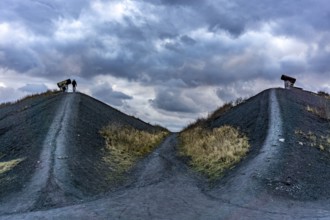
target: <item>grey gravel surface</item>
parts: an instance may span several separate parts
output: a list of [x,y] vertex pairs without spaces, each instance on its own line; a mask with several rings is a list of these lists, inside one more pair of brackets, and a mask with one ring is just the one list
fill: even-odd
[[[225,124],[230,124],[237,127],[250,136],[251,151],[243,161],[227,173],[220,180],[210,183],[202,176],[193,172],[177,154],[177,134],[172,134],[152,153],[137,164],[126,183],[119,187],[109,188],[106,194],[97,194],[97,190],[93,189],[97,183],[105,183],[104,179],[92,180],[86,180],[92,186],[90,191],[86,185],[74,185],[85,197],[94,198],[68,206],[38,211],[2,215],[0,219],[151,219],[330,219],[330,202],[317,194],[319,199],[310,200],[299,196],[303,192],[291,190],[285,195],[274,183],[283,184],[289,189],[295,189],[296,183],[286,178],[303,165],[304,161],[290,156],[293,141],[299,140],[292,138],[289,134],[293,135],[291,126],[300,124],[292,119],[287,115],[296,114],[302,117],[310,117],[318,122],[323,128],[328,129],[326,122],[306,113],[303,106],[305,94],[298,91],[286,91],[273,89],[264,92],[250,99],[214,121],[209,126],[216,127]],[[96,137],[96,129],[105,124],[100,118],[93,115],[87,116],[91,112],[101,110],[107,106],[98,106],[96,101],[85,96],[81,95],[73,100],[73,108],[76,113],[71,116],[72,123],[67,127],[68,141],[72,147],[67,147],[69,156],[74,158],[72,151],[77,158],[72,161],[82,158],[82,165],[89,167],[90,163],[95,162],[101,152],[98,145],[93,146],[93,150],[100,152],[92,156],[90,162],[84,152],[91,152],[88,147],[84,150],[79,150],[86,147],[76,136],[82,135],[84,140],[88,141],[86,137]],[[305,147],[312,153],[315,149],[317,153],[306,155],[304,159],[319,161],[316,156],[328,155],[315,148]],[[76,177],[83,172],[74,170],[74,165],[69,162],[68,166],[72,173],[77,184],[83,180]],[[110,111],[106,117],[110,120],[121,120],[121,113]],[[106,171],[101,164],[97,164],[98,168],[92,168],[85,174],[89,177],[96,177],[101,173],[92,174],[93,169],[101,168],[102,173]],[[153,129],[140,121],[135,121],[135,126],[140,126],[146,129]],[[90,126],[89,134],[84,133],[79,123]],[[321,171],[307,170],[310,175],[324,175]],[[307,184],[313,185],[312,179],[302,179]],[[90,122],[91,117],[95,119],[97,126]],[[319,187],[327,187],[326,181],[323,185],[317,183]],[[93,103],[94,110],[90,105],[84,106],[88,102]],[[301,153],[302,149],[296,148],[297,154]],[[81,114],[85,117],[86,121],[81,121]],[[320,168],[324,162],[316,162]],[[291,158],[294,165],[289,165]],[[94,194],[99,196],[89,197]]]
[[104,141],[99,132],[102,128],[110,123],[116,123],[124,125],[130,125],[138,129],[151,130],[160,129],[138,119],[128,116],[109,106],[88,96],[78,93],[61,93],[56,95],[38,96],[22,101],[17,104],[7,106],[0,108],[0,126],[2,126],[0,137],[1,143],[0,149],[1,161],[8,161],[19,158],[26,158],[23,162],[10,171],[0,177],[1,194],[0,201],[0,214],[30,211],[59,207],[86,201],[102,195],[102,192],[108,192],[113,188],[118,188],[118,183],[110,182],[106,177],[113,172],[109,166],[103,163],[102,158],[103,149],[105,145]]
[[39,96],[27,99],[13,105],[4,106],[0,108],[0,162],[21,158],[25,160],[15,167],[15,170],[0,175],[0,203],[2,198],[12,192],[18,191],[24,187],[34,172],[35,167],[38,167],[38,159],[48,131],[53,121],[56,114],[58,105],[56,104],[61,101],[61,97],[56,95],[51,95],[47,96]]
[[[65,140],[66,126],[68,119],[70,116],[70,108],[72,101],[71,102],[73,96],[69,96],[65,99],[62,99],[57,109],[56,115],[49,129],[42,146],[40,155],[32,177],[20,191],[13,193],[2,199],[0,210],[1,213],[5,213],[9,211],[14,212],[22,212],[32,210],[41,199],[41,203],[49,203],[49,200],[64,204],[66,203],[66,199],[64,195],[75,188],[70,187],[69,181],[65,180],[70,176],[67,174],[68,170],[65,163],[61,158],[65,157]],[[46,198],[42,198],[47,191]]]

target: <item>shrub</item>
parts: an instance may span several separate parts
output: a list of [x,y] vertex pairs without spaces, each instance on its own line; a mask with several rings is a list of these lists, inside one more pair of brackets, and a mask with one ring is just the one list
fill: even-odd
[[307,104],[306,109],[309,113],[310,112],[323,119],[330,120],[330,108],[329,103],[328,105],[325,101],[321,106],[322,107],[312,107],[308,105]]
[[7,172],[14,168],[16,166],[24,160],[26,159],[24,158],[18,158],[20,159],[16,159],[4,162],[0,162],[0,174],[6,173]]
[[207,118],[200,118],[195,121],[184,128],[183,131],[197,127],[206,127],[206,126],[208,123],[213,121],[224,115],[224,114],[230,110],[234,107],[241,104],[246,102],[247,99],[245,98],[237,98],[236,100],[232,102],[228,102],[224,104],[206,117]]
[[105,154],[103,160],[113,168],[115,172],[120,173],[124,172],[130,169],[135,163],[138,159],[148,154],[157,146],[158,146],[168,133],[167,131],[163,130],[153,132],[149,132],[141,130],[136,129],[130,126],[125,126],[116,124],[112,124],[103,128],[100,132],[105,140]]
[[234,107],[233,103],[231,102],[227,103],[224,104],[224,105],[220,107],[212,113],[207,117],[207,120],[212,120],[216,119],[221,116],[228,111]]
[[230,168],[235,164],[241,160],[241,158],[245,156],[249,149],[248,138],[240,133],[237,129],[227,125],[217,128],[211,130],[200,127],[196,127],[191,129],[186,130],[179,135],[180,144],[179,151],[182,156],[187,156],[190,160],[190,164],[195,170],[204,174],[211,179],[219,177],[226,169]]
[[301,130],[296,130],[295,133],[298,137],[302,139],[303,142],[300,143],[303,145],[308,145],[312,147],[315,147],[321,150],[321,151],[325,151],[330,152],[330,134],[323,136],[325,135],[318,135],[310,131],[308,132],[304,132]]
[[320,96],[322,96],[326,98],[330,98],[330,94],[324,91],[318,91],[317,95],[318,94]]

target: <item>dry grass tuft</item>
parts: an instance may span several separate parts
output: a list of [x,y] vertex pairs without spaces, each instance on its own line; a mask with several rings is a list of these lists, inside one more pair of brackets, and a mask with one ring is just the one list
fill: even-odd
[[223,172],[225,170],[231,167],[238,162],[245,156],[249,149],[248,138],[240,133],[237,129],[227,125],[211,130],[205,129],[201,127],[197,127],[186,130],[179,135],[180,141],[180,153],[182,156],[186,156],[190,158],[190,165],[197,171],[207,175],[211,179],[219,177]]
[[194,122],[190,124],[186,127],[183,130],[183,131],[191,129],[198,127],[206,127],[206,125],[210,122],[214,121],[222,116],[234,107],[246,102],[247,100],[247,98],[238,98],[234,101],[230,102],[228,102],[219,107],[213,112],[209,114],[206,118],[200,118],[198,119]]
[[321,98],[318,105],[316,106],[306,106],[306,110],[309,112],[310,112],[323,119],[330,120],[330,103],[329,98],[330,100],[330,95],[327,93],[323,91],[320,91],[317,93],[320,97],[321,95]]
[[4,162],[0,162],[0,175],[5,173],[11,170],[20,163],[24,160],[26,159],[24,158],[18,158],[20,159],[16,159]]
[[324,135],[318,136],[311,131],[307,132],[307,133],[300,130],[296,130],[295,133],[298,136],[303,140],[303,145],[308,145],[312,147],[315,147],[321,150],[321,151],[325,151],[330,152],[330,135],[322,136]]
[[138,159],[150,153],[155,147],[159,145],[168,134],[168,131],[163,130],[155,132],[150,132],[138,130],[132,127],[113,124],[103,128],[100,133],[105,139],[106,144],[105,151],[105,155],[102,159],[113,168],[115,172],[120,173],[127,171],[133,166]]
[[318,91],[318,93],[316,93],[320,96],[325,97],[325,98],[330,99],[330,94],[324,91]]
[[330,120],[330,107],[326,102],[321,106],[323,107],[312,107],[308,105],[307,105],[306,109],[309,113],[310,112],[323,119]]

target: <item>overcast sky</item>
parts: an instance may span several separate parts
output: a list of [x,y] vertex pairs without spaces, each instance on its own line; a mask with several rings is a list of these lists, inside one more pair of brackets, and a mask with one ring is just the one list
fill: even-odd
[[11,101],[29,94],[56,88],[56,82],[69,78],[75,78],[78,83],[78,90],[97,98],[128,114],[133,115],[153,124],[159,124],[176,131],[198,118],[206,115],[225,102],[241,97],[248,97],[256,94],[267,88],[282,86],[281,74],[287,74],[297,78],[297,86],[313,91],[330,91],[330,5],[328,0],[175,0],[125,0],[121,1],[81,0],[0,0],[0,102]]

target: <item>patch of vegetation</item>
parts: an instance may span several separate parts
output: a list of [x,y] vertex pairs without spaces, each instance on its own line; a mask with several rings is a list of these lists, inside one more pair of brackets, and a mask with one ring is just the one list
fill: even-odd
[[204,174],[210,179],[214,179],[222,175],[225,170],[231,168],[245,156],[250,148],[247,137],[239,132],[238,130],[230,126],[226,125],[221,127],[212,129],[212,130],[201,127],[195,127],[184,131],[180,133],[179,138],[180,142],[179,151],[182,156],[187,156],[190,160],[190,164],[195,170]]
[[20,163],[24,160],[26,159],[24,158],[18,158],[20,159],[16,159],[4,162],[0,162],[0,175],[5,173],[11,170]]
[[330,103],[329,101],[330,97],[329,93],[322,91],[320,91],[316,94],[322,97],[320,101],[318,106],[311,106],[307,105],[306,108],[307,111],[312,113],[317,116],[323,119],[330,120]]
[[326,151],[330,152],[330,134],[325,136],[318,136],[312,132],[310,131],[306,133],[300,130],[296,130],[295,133],[296,134],[304,141],[299,143],[301,145],[308,145],[312,147],[315,147],[321,150],[322,151]]
[[314,107],[307,105],[306,110],[323,119],[330,120],[330,106],[325,102],[324,102],[321,107]]
[[119,174],[128,171],[137,161],[137,160],[150,153],[157,146],[161,143],[168,134],[168,132],[164,129],[153,132],[149,132],[141,130],[136,129],[130,126],[124,126],[116,124],[112,124],[103,128],[100,132],[105,140],[105,154],[103,159],[115,172]]
[[234,107],[246,102],[247,98],[238,98],[234,101],[230,102],[228,102],[224,104],[218,108],[213,112],[209,114],[206,118],[201,118],[197,119],[194,123],[189,124],[186,128],[183,129],[183,131],[198,127],[205,127],[207,123],[215,120],[222,116]]
[[325,97],[325,98],[330,99],[330,94],[324,91],[318,91],[318,93],[316,93],[320,96]]

